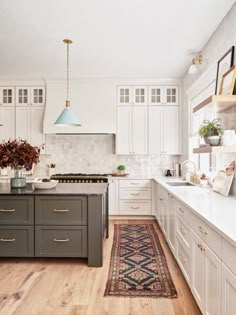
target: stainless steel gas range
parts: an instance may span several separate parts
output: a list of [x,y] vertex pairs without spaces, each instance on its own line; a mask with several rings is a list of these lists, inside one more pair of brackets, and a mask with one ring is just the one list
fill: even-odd
[[74,173],[68,173],[66,174],[55,174],[51,176],[51,179],[58,180],[59,180],[59,183],[107,183],[108,181],[108,175],[110,174],[92,174]]

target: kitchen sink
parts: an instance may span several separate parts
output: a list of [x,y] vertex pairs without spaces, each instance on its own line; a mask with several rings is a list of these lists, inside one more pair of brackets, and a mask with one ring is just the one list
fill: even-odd
[[188,182],[167,182],[165,183],[171,186],[190,186],[191,187],[192,186],[193,188],[194,185]]

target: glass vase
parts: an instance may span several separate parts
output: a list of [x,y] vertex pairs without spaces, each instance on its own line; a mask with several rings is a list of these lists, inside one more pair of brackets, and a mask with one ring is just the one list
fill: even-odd
[[23,172],[22,168],[17,168],[15,169],[14,170],[14,177],[11,178],[11,187],[14,188],[21,188],[26,186],[26,179],[27,178],[23,177]]

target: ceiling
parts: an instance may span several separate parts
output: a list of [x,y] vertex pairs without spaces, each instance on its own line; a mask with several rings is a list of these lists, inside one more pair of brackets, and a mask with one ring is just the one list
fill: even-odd
[[0,77],[61,78],[65,77],[66,55],[66,47],[63,43],[63,38],[70,38],[74,41],[70,48],[70,56],[71,76],[76,77],[135,77],[158,78],[181,77],[191,61],[190,51],[200,51],[231,7],[235,0],[96,0],[0,0]]

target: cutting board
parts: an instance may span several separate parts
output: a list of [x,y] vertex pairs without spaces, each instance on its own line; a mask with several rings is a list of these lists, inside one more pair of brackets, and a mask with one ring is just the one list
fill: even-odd
[[212,190],[221,194],[222,195],[227,197],[229,193],[232,183],[234,176],[235,175],[227,175],[225,171],[221,170],[223,171],[219,171],[213,181],[213,185]]

